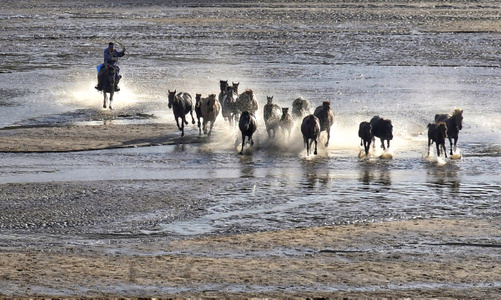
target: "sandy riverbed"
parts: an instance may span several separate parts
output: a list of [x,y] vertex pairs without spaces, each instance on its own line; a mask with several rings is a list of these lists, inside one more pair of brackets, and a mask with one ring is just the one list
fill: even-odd
[[[6,242],[0,252],[0,298],[62,298],[101,297],[110,298],[163,297],[239,298],[260,297],[294,298],[315,297],[358,297],[467,298],[492,299],[501,296],[501,261],[499,239],[501,224],[498,220],[460,219],[461,220],[415,220],[309,228],[246,234],[173,240],[152,236],[145,239],[120,239],[121,246],[101,244],[78,245],[61,243],[56,245],[41,241],[34,247],[16,247]],[[166,124],[142,125],[65,126],[61,127],[21,128],[0,131],[1,151],[70,151],[165,144],[179,142],[179,133]],[[44,183],[9,185],[9,192],[23,197],[24,193],[41,188]],[[62,188],[67,196],[82,189],[81,183],[67,182]],[[79,201],[98,201],[103,193],[97,192],[74,202],[78,206]],[[61,188],[44,189],[50,199]],[[122,195],[133,197],[136,190],[127,188]],[[183,139],[187,144],[200,141],[196,136]],[[106,183],[100,183],[94,189],[106,191]],[[15,234],[17,225],[9,229],[9,234]],[[150,195],[151,203],[157,203],[154,195]]]

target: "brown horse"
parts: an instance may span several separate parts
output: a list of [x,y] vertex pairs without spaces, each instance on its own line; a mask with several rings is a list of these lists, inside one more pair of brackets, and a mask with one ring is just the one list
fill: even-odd
[[249,112],[251,114],[255,115],[255,113],[258,109],[258,103],[256,98],[252,90],[250,89],[249,89],[239,95],[238,96],[236,100],[236,106],[239,113],[241,113],[245,111]]
[[368,122],[364,121],[359,124],[359,130],[358,134],[361,139],[361,143],[360,146],[364,146],[365,154],[367,156],[368,156],[371,142],[372,142],[373,137],[371,124]]
[[[437,124],[441,122],[445,122],[447,127],[447,136],[449,140],[450,144],[450,155],[453,155],[453,151],[457,151],[457,144],[459,131],[462,129],[463,110],[457,108],[453,111],[452,116],[445,114],[439,114],[435,115],[435,123]],[[455,139],[453,144],[452,139]]]
[[278,129],[280,125],[280,120],[282,112],[280,106],[276,104],[273,103],[273,96],[267,96],[267,104],[264,106],[263,113],[264,120],[269,139],[270,138],[272,137],[271,132],[272,130],[273,132],[273,138],[275,138],[276,132]]
[[[279,123],[286,141],[290,139],[291,132],[294,125],[294,121],[292,117],[288,112],[289,108],[288,107],[286,108],[282,108],[282,115]],[[287,131],[287,136],[286,134]]]
[[[220,104],[215,94],[211,94],[206,98],[202,98],[200,102],[201,102],[200,108],[203,119],[203,126],[202,126],[204,134],[211,136],[212,130],[216,119],[221,109]],[[210,121],[210,128],[207,132],[207,125]]]

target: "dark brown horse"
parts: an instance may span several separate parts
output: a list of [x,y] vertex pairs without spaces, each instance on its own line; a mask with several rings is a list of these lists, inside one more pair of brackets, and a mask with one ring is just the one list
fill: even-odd
[[[196,124],[193,115],[193,107],[192,98],[190,94],[185,92],[180,92],[176,94],[176,90],[172,91],[168,90],[168,107],[172,108],[178,129],[182,131],[181,136],[184,136],[184,125],[188,123],[185,116],[186,114],[190,113],[192,120],[192,124]],[[181,119],[181,122],[178,120]]]
[[244,154],[243,153],[245,142],[245,137],[249,137],[248,138],[247,142],[253,145],[254,143],[253,139],[253,135],[257,129],[257,123],[256,119],[253,114],[249,113],[248,111],[244,111],[240,116],[239,123],[239,128],[241,132],[242,136],[242,147],[240,153],[240,154]]
[[303,136],[304,143],[306,147],[307,152],[307,156],[309,156],[311,152],[311,146],[313,142],[315,143],[314,154],[317,155],[317,148],[318,140],[320,136],[320,121],[316,116],[312,115],[308,115],[303,119],[301,127],[301,131]]
[[[445,122],[447,129],[447,136],[450,142],[450,155],[453,155],[453,151],[457,151],[457,144],[459,131],[462,129],[463,111],[457,108],[453,111],[452,116],[445,114],[439,114],[435,115],[435,123],[437,124],[441,122]],[[452,141],[454,138],[454,144]]]
[[445,157],[447,158],[447,153],[445,145],[445,141],[447,137],[447,127],[445,122],[441,122],[438,124],[429,123],[427,127],[428,127],[428,157],[430,154],[430,148],[434,141],[435,142],[437,151],[437,157],[440,157],[440,146],[443,149]]
[[367,157],[369,154],[370,145],[373,139],[371,123],[365,121],[361,122],[359,126],[359,130],[358,134],[361,139],[361,143],[360,146],[364,146],[365,154]]
[[[113,98],[116,86],[119,80],[120,79],[116,73],[116,68],[112,65],[108,64],[104,64],[101,68],[105,70],[100,70],[99,74],[98,85],[97,89],[103,92],[103,108],[109,107],[109,109],[113,109]],[[109,102],[108,98],[107,94],[109,94]]]
[[330,108],[330,102],[328,101],[323,101],[322,106],[319,106],[315,109],[314,114],[319,120],[320,124],[321,131],[326,131],[327,133],[327,142],[325,143],[325,147],[328,147],[330,139],[330,133],[332,124],[333,126],[334,120],[334,114]]
[[[381,142],[381,147],[385,150],[390,147],[390,142],[393,138],[393,136],[392,132],[393,128],[391,120],[385,119],[382,118],[378,116],[374,116],[370,121],[370,124],[372,128],[373,140],[373,146],[375,149],[375,139],[376,137],[380,138]],[[386,140],[387,142],[387,146],[386,148],[384,141]]]

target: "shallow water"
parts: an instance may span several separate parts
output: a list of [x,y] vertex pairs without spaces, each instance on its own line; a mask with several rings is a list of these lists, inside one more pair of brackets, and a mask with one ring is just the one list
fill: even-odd
[[[240,90],[253,89],[262,108],[268,95],[273,95],[276,103],[284,107],[300,96],[310,100],[313,107],[328,99],[337,117],[329,149],[320,144],[318,157],[306,157],[297,127],[289,144],[267,141],[261,118],[256,145],[239,157],[237,135],[219,118],[212,140],[199,144],[69,153],[0,154],[0,183],[98,182],[118,186],[133,182],[127,189],[141,198],[141,186],[154,191],[157,180],[192,185],[198,207],[186,209],[175,218],[160,218],[149,209],[124,215],[118,228],[110,227],[106,218],[80,227],[81,234],[115,234],[129,230],[138,237],[151,235],[184,236],[260,231],[298,227],[418,218],[499,218],[500,197],[501,129],[499,50],[500,36],[487,30],[472,33],[467,31],[431,30],[423,20],[449,24],[438,17],[427,19],[426,12],[405,22],[393,16],[394,10],[369,10],[361,6],[351,15],[343,15],[343,4],[294,3],[285,1],[263,4],[235,3],[231,6],[189,2],[129,4],[116,1],[112,6],[97,8],[90,3],[69,1],[57,6],[43,7],[35,1],[17,1],[12,7],[0,9],[1,40],[0,83],[0,127],[77,124],[98,126],[104,122],[173,122],[172,113],[166,108],[167,89],[203,94],[218,93],[220,79],[240,82]],[[437,113],[451,113],[456,106],[464,110],[464,126],[459,138],[460,160],[426,158],[426,126]],[[117,40],[126,46],[129,53],[120,63],[124,78],[121,84],[122,91],[115,96],[115,112],[101,110],[101,95],[94,90],[96,66],[101,62],[103,49],[109,40]],[[375,115],[392,119],[395,137],[391,147],[392,159],[378,159],[377,155],[367,159],[359,159],[358,124]],[[466,24],[476,17],[488,19],[500,11],[494,2],[491,7],[468,7],[469,15],[460,18]],[[44,202],[36,197],[25,196],[34,208]],[[197,135],[196,128],[190,127],[187,134]],[[7,205],[15,206],[16,200],[12,197]]]

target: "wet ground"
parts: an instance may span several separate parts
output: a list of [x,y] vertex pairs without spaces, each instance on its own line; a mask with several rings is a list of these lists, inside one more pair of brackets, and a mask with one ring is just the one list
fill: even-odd
[[[240,90],[253,89],[260,103],[257,143],[240,157],[237,133],[219,118],[212,138],[196,139],[197,129],[190,125],[187,132],[189,141],[151,147],[55,153],[0,153],[0,211],[1,249],[8,251],[73,251],[154,255],[152,248],[136,250],[143,241],[167,243],[189,239],[333,225],[380,224],[400,220],[496,220],[500,217],[501,111],[499,107],[500,6],[494,1],[437,5],[434,1],[377,3],[316,3],[277,1],[264,3],[151,1],[134,4],[115,0],[111,3],[18,1],[0,9],[0,96],[2,136],[8,136],[12,129],[70,125],[96,129],[111,124],[119,125],[174,122],[171,111],[167,109],[166,97],[168,89],[202,94],[217,93],[220,79],[240,82]],[[286,108],[299,96],[309,99],[313,107],[329,99],[336,116],[329,148],[321,146],[319,156],[306,158],[297,128],[289,143],[267,140],[261,116],[267,95],[273,95],[276,103]],[[426,157],[426,126],[437,113],[451,113],[456,106],[464,110],[464,127],[460,133],[458,159]],[[101,109],[102,96],[94,90],[96,70],[109,39],[125,45],[129,54],[119,62],[123,72],[122,91],[115,95],[115,112]],[[392,159],[379,159],[380,149],[369,159],[359,159],[358,123],[377,115],[392,119],[395,137],[390,152]],[[499,234],[489,233],[486,240],[499,245]],[[458,288],[463,282],[445,281],[443,287]],[[499,259],[490,247],[484,254]],[[430,247],[418,248],[419,255],[430,251]],[[230,285],[230,289],[245,290],[241,285]],[[361,249],[365,251],[387,251],[383,248]],[[455,242],[445,237],[440,243]],[[147,284],[137,289],[148,292]],[[119,287],[127,293],[134,288]],[[318,289],[332,290],[327,284]],[[185,291],[177,286],[173,292]]]

